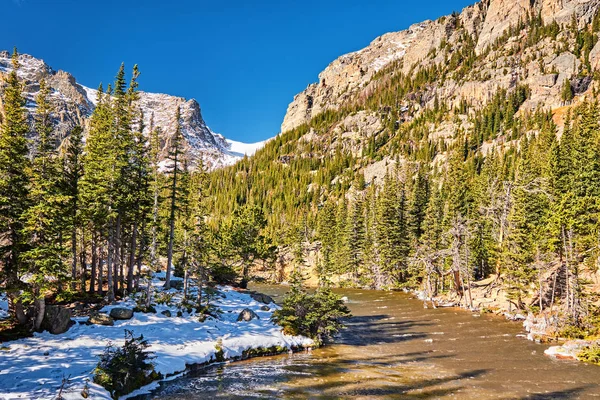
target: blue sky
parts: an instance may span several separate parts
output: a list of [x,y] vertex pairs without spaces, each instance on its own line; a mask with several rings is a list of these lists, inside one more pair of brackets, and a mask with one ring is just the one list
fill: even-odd
[[198,99],[207,124],[214,130],[232,139],[248,142],[258,141],[275,135],[278,131],[287,107],[294,95],[316,80],[319,72],[340,55],[366,46],[376,37],[387,32],[401,30],[414,23],[459,11],[475,0],[432,0],[420,1],[366,0],[242,1],[147,0],[143,1],[119,0],[0,0],[0,48],[9,50],[16,46],[23,52],[42,58],[54,68],[69,71],[84,85],[94,87],[112,80],[121,62],[125,62],[128,69],[136,62],[141,69],[140,88],[145,91],[164,93]]

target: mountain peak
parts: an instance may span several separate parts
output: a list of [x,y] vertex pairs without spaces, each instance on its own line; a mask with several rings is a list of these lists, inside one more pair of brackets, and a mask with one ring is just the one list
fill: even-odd
[[[175,131],[175,109],[180,106],[182,130],[191,164],[195,165],[200,158],[209,170],[232,164],[244,156],[230,150],[230,145],[222,135],[212,132],[203,119],[199,103],[195,100],[159,93],[140,92],[139,104],[144,114],[145,126],[149,127],[150,117],[154,116],[155,126],[161,129],[163,149],[161,153],[163,157],[167,155],[168,138]],[[97,103],[97,91],[78,83],[70,73],[63,71],[56,72],[42,60],[27,54],[19,54],[19,60],[21,65],[18,74],[24,83],[24,93],[30,113],[36,109],[35,97],[39,89],[39,80],[45,76],[52,90],[51,98],[55,111],[55,124],[61,139],[67,136],[69,131],[77,124],[86,125],[86,121],[92,113]],[[8,51],[0,51],[0,75],[12,71],[11,55]],[[0,82],[0,91],[3,87],[3,82]]]

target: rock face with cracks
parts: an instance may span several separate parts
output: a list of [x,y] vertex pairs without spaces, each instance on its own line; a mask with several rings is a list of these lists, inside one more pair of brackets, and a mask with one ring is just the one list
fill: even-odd
[[[373,40],[370,45],[360,50],[339,57],[326,67],[318,76],[318,82],[310,84],[305,90],[295,96],[289,105],[281,127],[282,133],[295,128],[326,110],[335,110],[352,100],[366,97],[374,88],[375,80],[384,81],[390,77],[385,70],[391,65],[397,65],[397,69],[406,74],[419,68],[447,62],[439,48],[444,43],[454,50],[461,47],[463,38],[456,28],[462,26],[475,45],[475,53],[483,58],[480,62],[480,73],[466,78],[461,82],[450,80],[438,83],[430,98],[431,102],[436,94],[440,100],[449,100],[451,104],[457,104],[461,98],[466,98],[475,103],[483,104],[490,100],[496,89],[514,87],[517,77],[527,81],[535,95],[528,107],[533,108],[538,105],[560,106],[560,89],[565,79],[573,77],[574,55],[569,52],[556,55],[554,44],[547,40],[538,44],[532,62],[528,64],[524,62],[533,55],[517,51],[511,56],[502,56],[495,50],[490,51],[496,42],[510,27],[514,27],[529,16],[541,16],[546,25],[555,21],[562,26],[568,26],[574,18],[581,28],[590,22],[600,7],[600,2],[596,0],[484,0],[464,9],[461,13],[415,24],[403,31],[387,33]],[[600,48],[597,44],[590,56],[592,68],[600,68]],[[516,49],[520,42],[516,40],[507,44]],[[545,70],[554,71],[550,76]],[[544,71],[538,66],[543,65]]]

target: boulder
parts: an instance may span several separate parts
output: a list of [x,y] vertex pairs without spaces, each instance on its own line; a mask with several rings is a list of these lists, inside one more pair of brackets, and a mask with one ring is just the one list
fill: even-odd
[[274,300],[269,296],[265,294],[255,292],[251,292],[250,295],[254,300],[262,303],[267,304],[274,303]]
[[132,318],[133,316],[133,310],[131,309],[126,308],[122,307],[117,307],[110,310],[110,317],[111,317],[115,320],[127,320]]
[[171,280],[170,283],[170,288],[173,289],[179,290],[183,290],[184,285],[184,281],[182,280]]
[[161,314],[167,317],[171,317],[172,315],[170,311],[171,310],[165,310],[161,312]]
[[270,307],[266,305],[262,305],[260,309],[263,311],[270,311]]
[[240,321],[246,321],[246,322],[250,321],[254,319],[260,319],[258,315],[253,311],[247,308],[245,308],[245,309],[241,311],[237,319],[238,323]]
[[48,331],[53,334],[59,334],[63,333],[67,331],[71,325],[71,313],[69,309],[60,306],[54,305],[47,305],[45,311],[44,319],[42,323],[42,328]]
[[106,314],[100,313],[94,313],[89,316],[89,317],[87,321],[88,324],[91,324],[107,326],[113,326],[114,324],[114,319],[110,316]]

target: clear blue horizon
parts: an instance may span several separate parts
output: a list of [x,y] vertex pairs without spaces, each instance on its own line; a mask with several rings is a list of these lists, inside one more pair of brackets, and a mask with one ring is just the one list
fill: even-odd
[[44,59],[53,69],[69,71],[83,85],[96,88],[100,82],[111,83],[122,61],[128,70],[137,63],[141,71],[140,89],[196,99],[200,103],[204,119],[212,130],[234,140],[249,142],[264,140],[277,134],[289,103],[310,83],[317,81],[319,72],[340,55],[363,48],[378,36],[388,32],[403,30],[412,24],[461,10],[475,0],[430,0],[425,3],[384,0],[361,1],[349,0],[286,2],[267,0],[252,2],[233,0],[227,3],[185,0],[169,2],[154,0],[139,2],[128,0],[88,1],[0,0],[0,9],[4,16],[0,29],[0,49],[11,50],[15,45],[22,52]]

